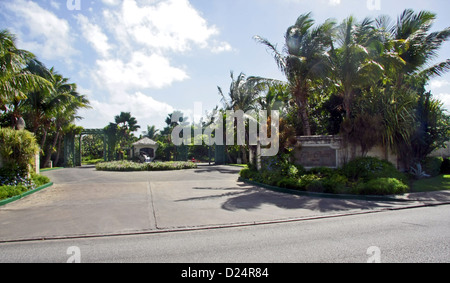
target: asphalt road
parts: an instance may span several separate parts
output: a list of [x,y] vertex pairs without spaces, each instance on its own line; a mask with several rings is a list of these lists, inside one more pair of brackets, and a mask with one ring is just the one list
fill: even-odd
[[193,231],[157,233],[125,236],[8,243],[0,244],[0,262],[43,262],[57,263],[74,262],[89,263],[93,262],[110,263],[148,262],[153,263],[321,263],[365,263],[369,261],[385,263],[450,263],[450,205],[435,206],[320,219],[231,228],[206,229]]

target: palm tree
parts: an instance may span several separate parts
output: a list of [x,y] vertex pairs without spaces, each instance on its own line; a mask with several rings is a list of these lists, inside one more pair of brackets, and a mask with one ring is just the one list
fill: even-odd
[[301,15],[293,26],[289,27],[286,33],[285,55],[279,52],[276,47],[267,40],[259,36],[255,36],[255,39],[266,46],[272,53],[279,68],[285,75],[290,85],[292,94],[298,107],[303,126],[304,135],[311,136],[311,127],[309,119],[309,106],[308,101],[310,94],[311,82],[327,75],[327,66],[326,62],[332,41],[332,35],[336,23],[332,20],[328,20],[323,24],[317,27],[313,28],[315,22],[311,17],[311,13]]
[[436,18],[436,14],[426,11],[421,11],[417,13],[410,9],[406,9],[398,18],[395,24],[387,17],[380,18],[377,20],[379,28],[383,28],[389,35],[391,40],[396,41],[395,50],[405,62],[403,67],[399,72],[397,78],[398,87],[404,83],[405,76],[410,75],[415,75],[429,79],[435,76],[441,75],[450,69],[450,59],[430,66],[433,60],[437,58],[439,50],[448,39],[450,35],[450,26],[441,31],[431,32],[430,31]]
[[[227,95],[225,95],[220,87],[218,87],[218,91],[220,96],[222,97],[222,101],[224,110],[241,111],[245,113],[251,110],[255,110],[260,90],[254,80],[248,80],[246,75],[241,72],[235,80],[234,74],[231,70],[230,74],[231,80],[229,91]],[[245,145],[239,145],[240,148],[244,164],[248,163],[247,153],[247,149]],[[248,131],[245,131],[245,140],[248,141]],[[236,120],[234,127],[237,127]]]
[[375,29],[370,19],[366,19],[360,23],[352,16],[344,20],[339,27],[335,38],[338,45],[336,50],[333,45],[329,62],[332,69],[332,76],[339,93],[343,98],[343,104],[347,120],[351,120],[351,108],[354,97],[357,91],[366,86],[371,82],[377,82],[380,80],[384,70],[380,63],[376,62],[370,47],[375,34]]
[[115,124],[116,124],[118,128],[119,140],[119,144],[121,148],[125,147],[130,141],[133,132],[137,131],[140,127],[140,126],[136,124],[138,123],[135,117],[132,117],[130,112],[121,112],[120,115],[115,116]]
[[155,138],[156,140],[159,135],[160,130],[156,129],[156,126],[154,125],[150,126],[147,126],[147,131],[144,131],[143,134],[144,137],[147,137],[154,140]]
[[218,87],[219,94],[222,98],[222,102],[225,110],[232,110],[236,111],[241,110],[246,113],[249,110],[254,109],[255,102],[259,93],[258,89],[252,84],[247,80],[247,76],[243,73],[240,73],[236,79],[234,78],[234,74],[231,70],[230,74],[231,80],[229,91],[227,95],[224,94],[221,87]]
[[39,73],[35,73],[29,67],[37,61],[32,53],[27,51],[18,49],[16,45],[16,37],[6,30],[1,30],[0,33],[0,110],[7,112],[9,110],[7,105],[11,105],[12,109],[12,126],[15,127],[18,119],[22,117],[17,108],[22,101],[27,98],[27,94],[31,91],[37,91],[42,90],[49,91],[51,88],[51,84]]
[[[77,114],[78,110],[83,109],[90,108],[89,101],[85,96],[78,93],[76,84],[66,84],[56,85],[55,89],[61,92],[65,97],[59,100],[60,102],[56,108],[54,114],[52,121],[53,126],[55,130],[53,134],[53,141],[47,145],[45,155],[44,167],[48,167],[52,155],[54,151],[57,151],[56,163],[58,161],[59,157],[60,146],[66,129],[77,120],[82,119]],[[68,82],[65,78],[58,82]],[[58,149],[56,149],[57,143],[58,145]]]

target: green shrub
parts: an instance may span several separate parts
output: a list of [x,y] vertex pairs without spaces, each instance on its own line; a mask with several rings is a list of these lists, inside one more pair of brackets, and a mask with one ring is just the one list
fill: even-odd
[[374,179],[381,178],[394,178],[406,183],[407,181],[407,176],[397,170],[395,166],[391,163],[387,161],[372,157],[365,157],[363,158],[358,158],[352,161],[345,165],[341,170],[346,177],[350,180],[355,181],[361,181],[366,182]]
[[300,178],[298,183],[299,189],[307,191],[308,187],[312,182],[320,180],[320,177],[310,174],[306,174],[308,175],[304,175],[301,177]]
[[9,128],[0,128],[0,155],[2,159],[4,167],[14,172],[17,171],[28,171],[28,166],[33,164],[35,154],[39,152],[39,149],[35,137],[31,132],[24,130],[16,130]]
[[50,183],[50,179],[46,176],[36,174],[32,174],[32,181],[36,187],[39,187],[47,184]]
[[317,175],[321,177],[327,177],[332,176],[335,172],[335,170],[327,167],[317,167],[309,170],[309,174],[313,174]]
[[441,165],[441,174],[450,174],[450,158],[445,158],[447,159],[444,159]]
[[96,170],[101,171],[120,171],[124,172],[139,171],[164,171],[175,170],[192,169],[197,168],[196,164],[192,162],[164,162],[142,163],[137,163],[129,161],[115,161],[111,162],[96,163]]
[[258,181],[268,185],[275,186],[276,186],[278,182],[284,178],[279,172],[274,172],[266,170],[264,170],[260,173],[260,177]]
[[325,192],[325,188],[323,182],[323,180],[319,179],[315,179],[317,180],[312,180],[306,187],[306,191],[318,193],[323,193]]
[[409,187],[399,180],[394,178],[378,178],[369,181],[365,183],[360,183],[356,188],[357,194],[368,195],[394,195],[403,194],[409,191]]
[[439,175],[441,171],[441,167],[444,160],[442,157],[429,157],[425,159],[423,163],[423,168],[426,173],[432,177],[438,176]]
[[277,182],[276,186],[283,188],[292,189],[301,189],[299,185],[299,179],[297,178],[289,177],[285,177],[283,178]]
[[326,177],[322,179],[322,183],[324,188],[324,192],[333,194],[337,194],[343,191],[347,188],[348,184],[348,178],[345,176],[336,173],[328,177]]

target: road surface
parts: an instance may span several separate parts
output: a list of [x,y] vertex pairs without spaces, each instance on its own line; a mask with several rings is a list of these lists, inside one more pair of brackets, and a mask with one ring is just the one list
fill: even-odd
[[0,263],[12,262],[51,263],[79,262],[84,263],[127,263],[131,262],[146,263],[359,263],[371,262],[392,263],[450,263],[450,205],[441,205],[410,209],[387,211],[356,215],[283,223],[230,228],[202,229],[191,231],[158,233],[124,236],[7,243],[0,244]]

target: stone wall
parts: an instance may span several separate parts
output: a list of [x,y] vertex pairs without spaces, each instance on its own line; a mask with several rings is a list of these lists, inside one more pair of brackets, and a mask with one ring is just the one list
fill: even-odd
[[[295,163],[301,165],[307,169],[315,167],[322,167],[337,168],[341,167],[346,163],[358,157],[362,156],[360,146],[350,145],[345,146],[341,137],[337,136],[301,136],[297,138],[297,146],[294,152]],[[371,149],[366,155],[372,157],[377,157],[381,159],[385,159],[386,155],[384,148],[380,146]],[[401,169],[396,155],[389,152],[388,155],[388,160],[400,169]]]
[[447,148],[445,148],[439,149],[433,152],[430,156],[433,157],[439,157],[450,158],[450,142],[447,142],[446,145]]

